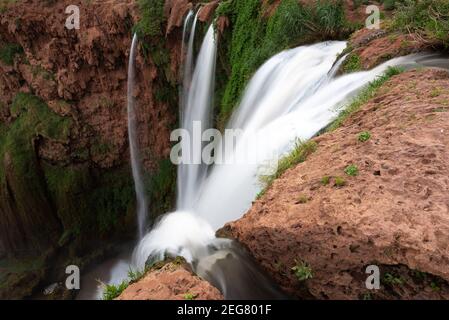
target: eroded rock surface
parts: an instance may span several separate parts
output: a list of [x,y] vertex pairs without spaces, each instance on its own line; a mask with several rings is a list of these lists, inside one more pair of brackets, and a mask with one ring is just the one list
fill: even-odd
[[[343,126],[333,132],[324,134],[314,139],[318,143],[317,151],[303,163],[287,171],[242,218],[227,225],[224,231],[241,242],[285,290],[302,298],[337,299],[378,298],[401,298],[405,299],[424,298],[449,298],[449,163],[449,74],[445,71],[432,69],[407,72],[393,78],[382,87],[374,98],[346,121]],[[381,272],[381,290],[371,292],[365,288],[366,268],[370,264],[379,265]],[[309,264],[314,277],[300,282],[291,269],[302,262]],[[344,171],[348,165],[356,165],[359,171],[358,176],[349,176]],[[372,136],[367,142],[360,142],[357,135],[367,130]],[[336,176],[345,179],[345,186],[336,187]],[[323,182],[323,177],[331,177],[328,183]]]
[[193,274],[187,264],[179,264],[175,262],[169,262],[159,269],[149,271],[144,277],[137,282],[129,285],[116,300],[222,300],[223,296],[218,290],[206,281]]

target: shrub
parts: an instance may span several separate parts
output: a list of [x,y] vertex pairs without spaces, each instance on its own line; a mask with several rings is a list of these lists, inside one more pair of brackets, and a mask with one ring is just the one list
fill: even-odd
[[291,269],[298,280],[299,281],[304,281],[313,277],[313,273],[311,267],[306,263],[302,261],[299,261],[299,262],[295,260],[296,265]]
[[365,132],[361,132],[358,136],[358,140],[361,142],[365,142],[368,141],[371,137],[371,136],[370,132],[366,131],[363,131]]
[[121,284],[115,285],[110,285],[106,284],[104,289],[103,296],[103,300],[112,300],[118,297],[128,286],[129,282],[125,280],[120,283]]
[[348,165],[350,166],[346,167],[344,171],[347,175],[352,176],[357,176],[359,172],[358,167],[355,165]]

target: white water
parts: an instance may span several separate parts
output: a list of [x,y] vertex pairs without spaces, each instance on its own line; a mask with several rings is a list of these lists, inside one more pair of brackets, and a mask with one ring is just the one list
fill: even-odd
[[[193,58],[193,42],[197,17],[195,17],[190,36],[185,68],[185,86],[188,87],[181,98],[182,104],[182,128],[187,130],[190,134],[192,140],[195,137],[194,130],[201,130],[199,137],[201,137],[201,132],[211,127],[215,72],[216,52],[217,45],[215,39],[213,25],[210,26],[203,41],[197,60],[198,62],[190,82],[188,78]],[[178,184],[177,207],[180,210],[187,210],[193,207],[206,175],[206,171],[207,167],[201,163],[201,156],[202,150],[193,148],[190,153],[194,164],[181,164],[178,169]],[[202,128],[194,128],[194,121],[198,121],[202,124]],[[198,145],[191,140],[191,146]]]
[[128,131],[130,150],[130,156],[136,196],[137,215],[138,223],[138,234],[140,240],[145,233],[148,213],[148,204],[144,188],[140,158],[136,128],[137,124],[136,105],[134,94],[135,82],[135,62],[138,39],[136,34],[134,34],[132,41],[129,58],[128,73],[127,98],[128,126]]

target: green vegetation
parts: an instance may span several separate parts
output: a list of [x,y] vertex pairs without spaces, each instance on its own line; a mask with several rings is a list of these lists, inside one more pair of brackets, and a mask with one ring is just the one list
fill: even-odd
[[392,273],[385,273],[384,277],[383,278],[383,282],[388,285],[392,286],[399,285],[403,285],[405,281],[404,280],[403,278]]
[[358,141],[362,142],[366,142],[367,141],[371,138],[371,136],[370,132],[366,131],[362,132],[358,135]]
[[300,261],[295,260],[296,265],[291,269],[298,280],[299,281],[304,281],[313,277],[313,274],[312,269],[306,262]]
[[187,300],[195,300],[198,295],[197,294],[187,293],[184,295],[184,299]]
[[383,1],[379,1],[384,4],[384,9],[390,11],[395,9],[405,1],[403,0],[381,0]]
[[335,186],[338,187],[342,187],[346,185],[346,182],[344,178],[338,176],[336,177],[335,178]]
[[106,284],[105,287],[103,294],[103,300],[112,300],[116,298],[127,288],[129,284],[128,281],[125,280],[120,283],[121,284],[116,285],[112,285]]
[[330,176],[324,176],[321,180],[321,184],[324,186],[328,185],[330,181]]
[[304,142],[298,139],[295,143],[294,149],[290,153],[279,159],[277,169],[275,173],[271,175],[259,176],[260,180],[264,186],[264,190],[261,191],[258,196],[259,197],[264,194],[265,190],[272,184],[274,180],[280,177],[287,169],[305,161],[307,157],[316,151],[317,147],[317,143],[311,140]]
[[352,53],[346,59],[343,64],[343,71],[346,73],[356,72],[362,70],[362,67],[360,57],[358,54]]
[[359,172],[358,167],[355,165],[348,165],[350,166],[346,167],[344,171],[347,175],[352,176],[357,176]]
[[138,5],[141,16],[139,21],[135,26],[133,32],[137,33],[137,34],[141,39],[146,36],[153,37],[160,36],[164,36],[163,25],[165,21],[164,8],[164,0],[138,0]]
[[[29,198],[28,194],[32,194],[41,199],[45,199],[44,192],[41,183],[41,179],[37,165],[33,141],[40,136],[50,139],[64,142],[68,140],[70,132],[71,122],[70,118],[61,117],[52,112],[45,103],[38,98],[30,94],[22,93],[18,93],[14,99],[10,109],[12,114],[15,118],[14,122],[7,126],[2,126],[3,131],[0,137],[0,159],[5,159],[6,153],[12,165],[9,174],[20,178],[20,186],[21,190],[14,190],[22,194],[16,194],[17,200]],[[3,164],[0,168],[0,183],[6,178]]]
[[0,45],[0,60],[4,62],[5,64],[9,65],[13,65],[15,56],[23,53],[23,49],[19,44],[11,43],[4,43],[6,44]]
[[396,1],[394,5],[398,8],[393,20],[391,27],[394,30],[400,30],[409,33],[416,33],[426,40],[434,41],[443,45],[449,48],[449,2],[446,0],[405,0],[400,2]]
[[360,107],[374,97],[380,87],[393,76],[402,73],[404,69],[397,67],[389,67],[384,74],[368,84],[368,86],[361,91],[352,101],[351,103],[340,112],[338,116],[331,124],[326,131],[332,131],[336,129],[341,126],[346,119],[352,114],[359,110]]
[[344,38],[356,28],[347,22],[344,12],[343,1],[321,0],[309,5],[304,5],[295,0],[286,0],[282,1],[272,16],[268,18],[263,15],[264,10],[260,0],[229,0],[222,3],[217,9],[216,16],[226,16],[230,19],[232,28],[231,32],[232,36],[225,44],[229,60],[227,64],[231,66],[229,78],[223,93],[220,106],[219,123],[224,124],[239,100],[244,88],[248,81],[255,71],[267,58],[284,49],[304,43],[328,39],[337,39]]

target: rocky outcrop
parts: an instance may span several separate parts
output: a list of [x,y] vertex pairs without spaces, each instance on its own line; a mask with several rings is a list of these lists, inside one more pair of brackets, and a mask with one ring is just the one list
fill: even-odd
[[[94,247],[103,247],[115,239],[133,236],[135,219],[133,187],[129,163],[126,99],[127,85],[127,68],[133,28],[141,13],[135,0],[88,1],[48,1],[27,0],[14,2],[3,8],[0,20],[0,51],[8,53],[0,61],[0,259],[5,259],[0,275],[0,298],[19,298],[30,293],[44,277],[52,276],[48,283],[60,281],[59,276],[64,276],[64,266],[74,259],[81,266]],[[181,53],[182,20],[192,4],[186,0],[168,1],[168,10],[162,18],[161,35],[141,39],[136,64],[136,96],[138,108],[138,133],[142,159],[147,175],[146,185],[156,191],[150,194],[151,214],[155,216],[170,209],[174,195],[175,169],[168,160],[170,149],[170,133],[177,122],[177,84]],[[21,279],[26,279],[17,270],[31,270],[33,267],[15,268],[25,258],[33,261],[41,256],[47,257],[35,279],[27,290],[12,290],[26,284]],[[66,29],[65,24],[68,15],[64,12],[68,5],[77,5],[80,10],[80,29]],[[50,263],[57,265],[58,271],[47,269]]]
[[185,263],[169,262],[160,268],[149,271],[143,278],[127,287],[116,300],[222,300],[223,296],[217,289],[201,278],[193,274],[189,266]]
[[[230,223],[221,231],[242,243],[278,283],[288,292],[301,298],[334,299],[382,298],[393,299],[414,299],[419,298],[434,299],[449,298],[449,204],[447,194],[449,187],[449,166],[447,162],[449,154],[449,75],[446,71],[428,69],[411,71],[396,76],[384,85],[373,99],[354,114],[338,130],[316,137],[317,151],[304,162],[289,170],[275,182],[241,219]],[[366,269],[370,264],[379,266],[381,273],[381,290],[369,290],[365,287]],[[345,167],[355,165],[359,174],[351,176],[345,173]],[[358,138],[360,132],[369,132],[370,139],[362,143]]]

